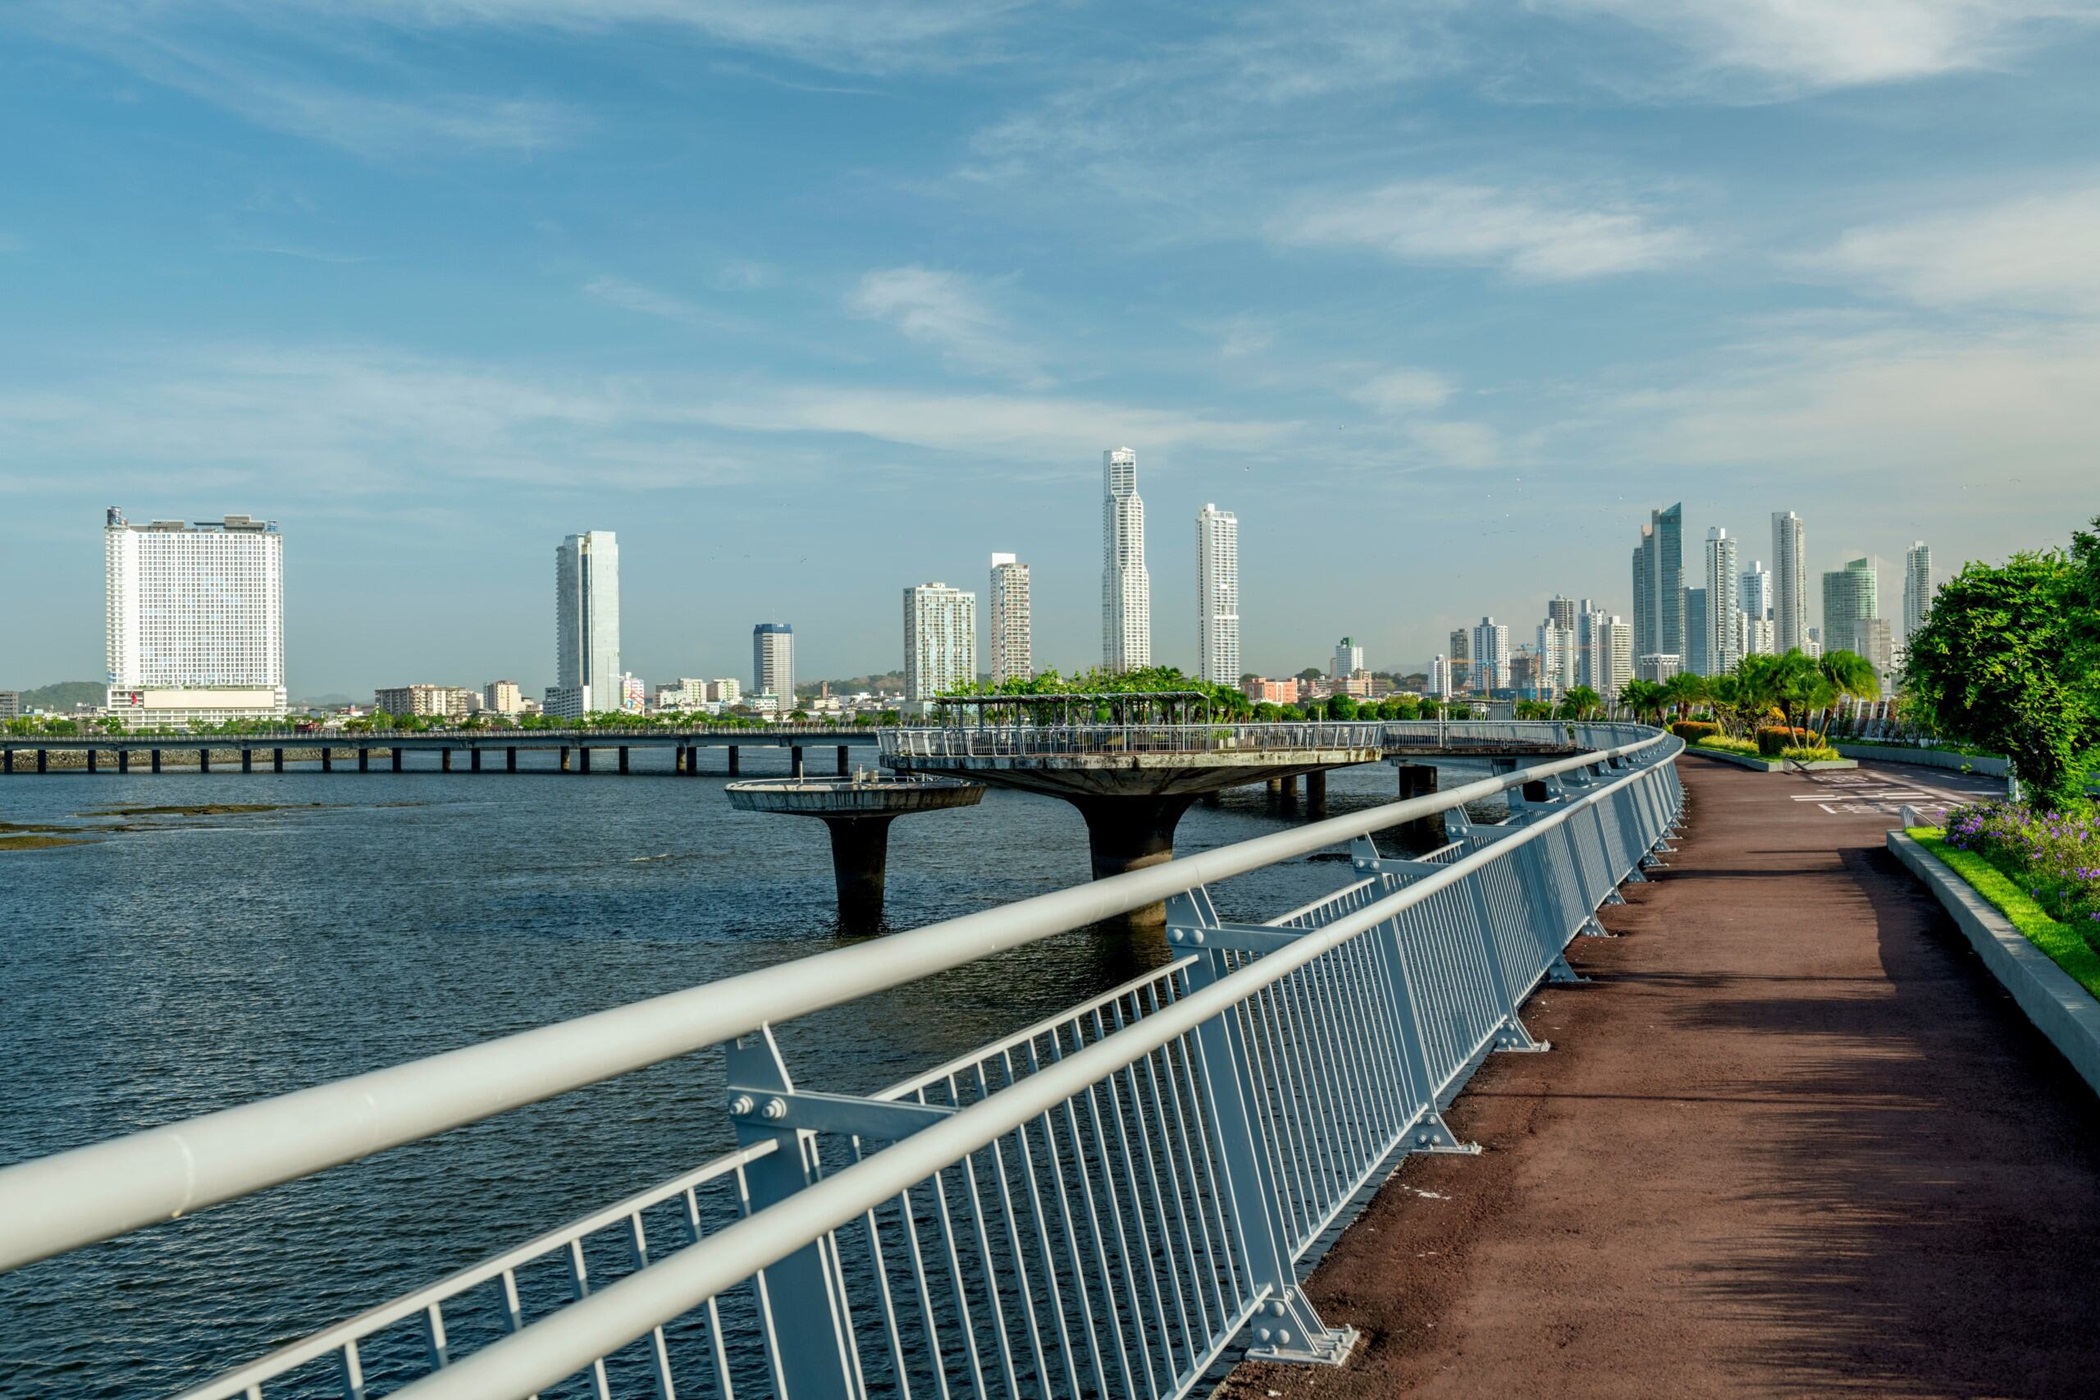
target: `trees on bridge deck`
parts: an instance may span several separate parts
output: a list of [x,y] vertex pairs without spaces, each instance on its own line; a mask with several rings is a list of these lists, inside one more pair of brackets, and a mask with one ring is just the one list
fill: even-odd
[[2056,810],[2083,804],[2087,778],[2100,764],[2100,534],[2079,531],[2070,554],[2055,549],[2015,554],[2001,566],[1971,562],[1936,591],[1926,623],[1908,643],[1905,698],[1912,717],[1939,734],[2004,756],[2037,807]]

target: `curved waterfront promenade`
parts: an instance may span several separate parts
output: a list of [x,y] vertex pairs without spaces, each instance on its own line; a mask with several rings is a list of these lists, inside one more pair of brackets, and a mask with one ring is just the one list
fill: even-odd
[[1325,1317],[1361,1328],[1366,1342],[1344,1370],[1242,1366],[1225,1393],[1346,1396],[2067,1395],[2093,1393],[2093,1260],[2100,1257],[2100,1105],[1998,990],[1941,910],[1881,846],[1902,792],[1975,785],[1948,775],[1878,766],[1828,779],[1750,773],[1686,760],[1691,821],[1668,870],[1603,914],[1618,940],[1580,940],[1570,954],[1591,984],[1544,989],[1526,1011],[1531,1031],[1554,1041],[1550,1055],[1492,1057],[1448,1115],[1454,1130],[1486,1147],[1480,1158],[1411,1157],[1313,1274],[1307,1291]]

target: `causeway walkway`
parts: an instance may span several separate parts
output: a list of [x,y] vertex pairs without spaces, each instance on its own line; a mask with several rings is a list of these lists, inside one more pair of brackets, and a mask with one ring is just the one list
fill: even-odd
[[1688,756],[1689,827],[1669,870],[1604,914],[1617,939],[1580,939],[1570,956],[1592,984],[1544,990],[1526,1010],[1532,1034],[1553,1040],[1551,1054],[1493,1056],[1451,1110],[1453,1127],[1487,1149],[1481,1157],[1411,1158],[1336,1244],[1307,1287],[1326,1317],[1362,1329],[1358,1355],[1346,1369],[1243,1364],[1225,1385],[1226,1396],[2100,1396],[2100,1103],[2016,1013],[1937,906],[1881,848],[1895,802],[1950,775],[1884,767],[1812,777],[1755,774]]

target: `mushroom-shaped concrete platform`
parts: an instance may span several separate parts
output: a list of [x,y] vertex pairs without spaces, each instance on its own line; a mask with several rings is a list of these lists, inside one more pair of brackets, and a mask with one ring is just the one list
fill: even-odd
[[879,926],[884,906],[887,839],[890,822],[902,815],[978,804],[985,788],[979,783],[941,777],[890,777],[864,772],[849,777],[769,779],[734,782],[726,787],[732,805],[741,810],[816,817],[829,827],[840,920],[846,928],[867,929]]

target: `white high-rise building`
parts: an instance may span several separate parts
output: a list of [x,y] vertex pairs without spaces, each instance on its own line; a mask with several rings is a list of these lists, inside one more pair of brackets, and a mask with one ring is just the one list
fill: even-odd
[[989,598],[989,645],[992,684],[1032,680],[1032,629],[1029,566],[1010,553],[993,553],[991,559]]
[[618,553],[616,535],[609,531],[590,531],[566,537],[557,550],[557,605],[556,684],[546,692],[545,711],[554,717],[573,718],[621,706]]
[[906,701],[921,705],[941,693],[976,684],[976,596],[936,581],[904,589],[904,664]]
[[1592,627],[1592,678],[1587,682],[1606,703],[1614,702],[1634,675],[1632,626],[1623,616],[1592,614],[1602,620]]
[[1542,698],[1559,695],[1576,684],[1579,644],[1576,630],[1571,626],[1558,625],[1551,615],[1537,627],[1536,654],[1538,661],[1538,687]]
[[1454,692],[1451,663],[1444,654],[1436,654],[1432,659],[1428,679],[1428,693],[1434,697],[1449,698]]
[[1103,666],[1114,673],[1151,666],[1149,573],[1145,564],[1144,507],[1137,490],[1137,465],[1135,449],[1121,448],[1104,451],[1103,552]]
[[1496,623],[1492,616],[1484,616],[1481,622],[1471,629],[1471,667],[1475,689],[1485,692],[1509,688],[1510,683],[1510,664],[1511,654],[1508,625]]
[[1905,645],[1923,627],[1930,609],[1933,588],[1931,550],[1925,542],[1917,541],[1906,550],[1904,566],[1903,623]]
[[1706,582],[1704,590],[1706,657],[1706,675],[1726,675],[1736,671],[1742,656],[1742,629],[1740,619],[1740,575],[1737,542],[1723,527],[1710,528],[1705,544]]
[[754,625],[753,633],[753,695],[770,695],[780,698],[785,709],[792,710],[795,685],[792,626],[783,622],[767,622]]
[[1771,609],[1774,629],[1773,648],[1782,654],[1797,648],[1807,650],[1809,639],[1809,601],[1803,522],[1795,512],[1773,513],[1773,583]]
[[1330,676],[1334,679],[1346,679],[1365,669],[1364,649],[1350,637],[1343,637],[1337,642],[1330,666]]
[[1199,617],[1198,654],[1199,676],[1209,683],[1238,686],[1241,674],[1239,559],[1237,515],[1207,502],[1197,516],[1198,600]]
[[105,527],[107,703],[111,715],[129,726],[178,726],[191,722],[282,717],[286,711],[282,591],[282,538],[275,523],[235,514],[213,522],[156,521],[142,526],[127,525],[119,508],[108,509]]

